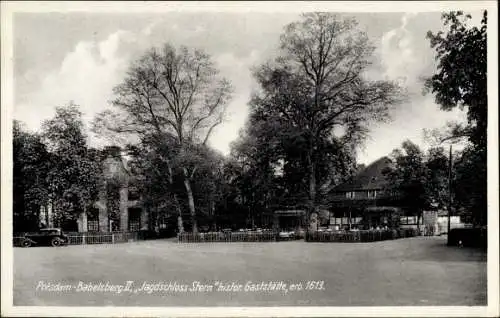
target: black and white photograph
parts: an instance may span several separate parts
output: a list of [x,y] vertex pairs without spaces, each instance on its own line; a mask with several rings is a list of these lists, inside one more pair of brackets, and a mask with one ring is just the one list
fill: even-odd
[[498,26],[496,1],[424,2],[112,2],[2,2],[2,316],[449,316],[499,316],[498,200]]

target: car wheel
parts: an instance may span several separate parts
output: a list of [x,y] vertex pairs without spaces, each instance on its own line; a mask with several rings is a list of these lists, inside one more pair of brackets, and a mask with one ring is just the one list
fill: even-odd
[[31,241],[26,239],[24,240],[23,240],[21,245],[23,246],[21,247],[30,247],[31,245]]
[[61,239],[56,237],[57,238],[53,238],[51,241],[51,244],[53,247],[57,247],[62,245],[62,241]]

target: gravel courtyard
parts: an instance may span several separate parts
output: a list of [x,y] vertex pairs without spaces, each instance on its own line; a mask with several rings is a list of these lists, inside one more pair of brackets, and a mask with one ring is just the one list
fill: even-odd
[[[278,305],[295,306],[309,305],[320,306],[385,306],[486,305],[486,252],[476,249],[447,247],[444,237],[419,237],[371,243],[307,243],[303,242],[183,244],[162,240],[110,245],[71,246],[58,248],[45,247],[25,248],[14,248],[14,305],[63,306],[272,306]],[[123,285],[120,293],[118,285]]]

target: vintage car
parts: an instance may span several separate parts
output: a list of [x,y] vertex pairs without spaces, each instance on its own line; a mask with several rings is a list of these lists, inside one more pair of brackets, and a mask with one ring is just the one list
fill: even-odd
[[45,228],[40,230],[36,232],[26,233],[20,245],[24,247],[29,247],[33,245],[43,246],[42,245],[48,246],[52,246],[56,247],[68,244],[68,238],[63,232],[60,228]]

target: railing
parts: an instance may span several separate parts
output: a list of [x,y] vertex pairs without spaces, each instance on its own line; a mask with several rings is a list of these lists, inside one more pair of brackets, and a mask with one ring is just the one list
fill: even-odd
[[181,243],[221,242],[271,242],[279,240],[278,233],[274,232],[219,232],[199,233],[195,234],[186,232],[178,235],[178,242]]
[[110,244],[130,242],[139,240],[139,232],[108,232],[104,233],[100,233],[70,233],[67,235],[69,239],[68,245],[93,244]]
[[[75,245],[98,244],[110,244],[123,243],[141,240],[145,240],[145,236],[140,232],[75,232],[65,233],[68,238],[68,245]],[[13,246],[20,246],[26,237],[20,235],[13,237]]]
[[[412,237],[418,235],[417,230],[413,229],[400,229],[398,230],[372,230],[350,231],[316,232],[306,232],[304,237],[306,242],[370,242],[384,240],[389,240],[407,237]],[[199,233],[195,234],[185,232],[177,236],[179,243],[223,242],[273,242],[294,239],[300,239],[300,236],[294,236],[285,238],[280,236],[278,232],[271,231],[261,232],[250,231],[252,232],[219,232]],[[85,233],[66,233],[68,240],[68,245],[112,244],[123,243],[147,239],[147,233],[139,232],[87,232]],[[21,246],[25,236],[20,235],[13,237],[13,246]]]
[[315,232],[307,232],[305,238],[306,242],[370,242],[386,240],[391,240],[399,238],[418,236],[417,230],[413,229],[401,229],[399,230],[369,230],[349,231]]

